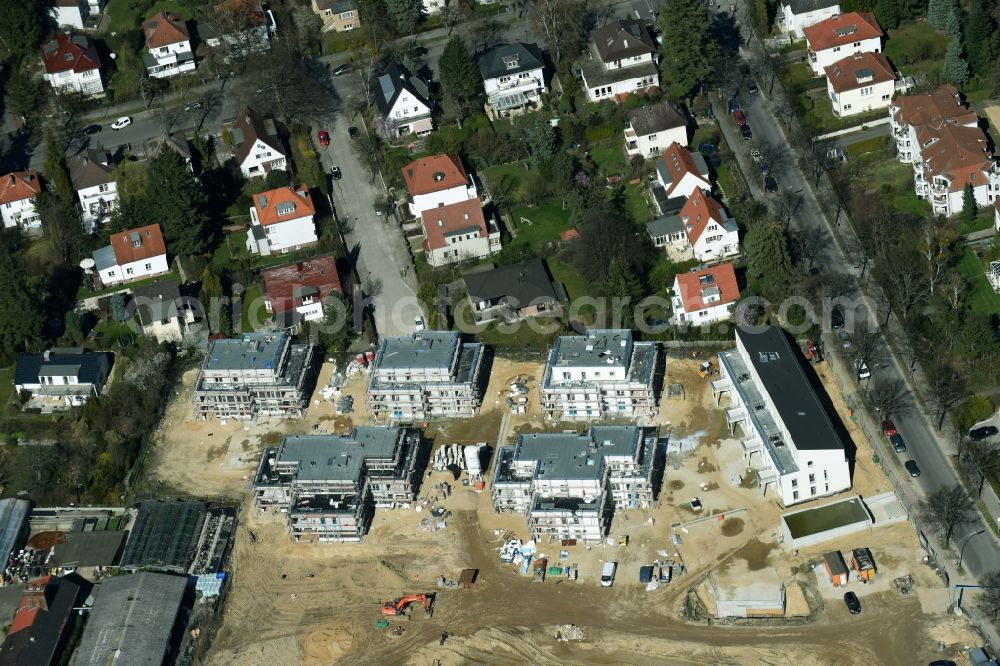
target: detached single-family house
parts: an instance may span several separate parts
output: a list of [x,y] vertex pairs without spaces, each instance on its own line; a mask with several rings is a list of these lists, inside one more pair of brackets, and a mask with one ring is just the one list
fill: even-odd
[[402,172],[404,181],[412,200],[409,206],[411,214],[419,219],[425,211],[441,206],[478,199],[477,188],[473,180],[465,171],[459,155],[440,154],[419,159],[403,167]]
[[537,258],[531,260],[501,267],[486,271],[466,274],[463,278],[470,303],[477,323],[500,319],[507,321],[554,313],[562,302],[568,299],[562,287],[553,281],[543,260]]
[[48,13],[59,27],[67,27],[79,29],[83,29],[85,21],[89,14],[89,6],[85,0],[54,0]]
[[485,109],[489,119],[517,115],[533,108],[541,108],[543,103],[541,95],[547,91],[544,78],[544,62],[537,45],[517,42],[493,47],[480,55],[477,62],[482,77],[487,98]]
[[235,119],[230,130],[230,135],[237,163],[245,178],[264,177],[273,169],[287,170],[286,152],[279,137],[273,118],[264,119],[251,108],[247,107]]
[[247,57],[252,54],[267,52],[270,48],[269,34],[271,26],[269,16],[265,12],[260,0],[224,0],[213,8],[212,16],[203,23],[199,23],[199,35],[209,47],[217,48],[225,46],[228,52],[225,58],[226,62]]
[[191,147],[187,139],[180,133],[168,135],[161,135],[148,140],[143,143],[143,154],[146,160],[150,160],[155,159],[165,150],[174,152],[193,174],[194,170]]
[[99,396],[108,381],[111,366],[109,354],[88,352],[81,348],[54,348],[39,354],[22,354],[17,356],[14,374],[14,388],[19,394],[23,389],[36,396],[48,398],[50,402],[62,403],[63,407],[80,406],[89,398]]
[[803,29],[842,13],[839,0],[782,0],[779,17],[782,30],[794,40],[801,39],[804,37]]
[[724,263],[706,269],[678,274],[673,285],[673,320],[678,325],[704,325],[729,320],[740,295],[733,264]]
[[375,88],[375,100],[383,121],[384,132],[390,138],[397,138],[411,133],[420,136],[430,133],[434,128],[432,117],[433,106],[426,83],[417,77],[410,75],[403,67],[391,62],[378,78]]
[[273,313],[275,319],[287,328],[296,329],[302,321],[322,321],[326,315],[325,306],[330,294],[344,294],[337,269],[335,256],[326,255],[264,270],[262,274],[264,285],[265,306],[268,312]]
[[252,195],[251,224],[247,240],[247,248],[251,253],[267,256],[273,253],[285,253],[318,242],[314,221],[315,209],[307,184],[301,184],[297,188],[283,187],[257,194]]
[[856,53],[881,52],[884,34],[873,14],[866,12],[852,12],[831,17],[803,29],[808,48],[808,62],[818,77],[824,74],[825,68],[846,57]]
[[102,283],[107,286],[150,277],[168,272],[169,268],[165,243],[159,224],[152,225],[116,232],[110,236],[111,245],[96,250],[93,254],[95,266]]
[[920,159],[920,144],[917,137],[917,132],[926,125],[939,126],[946,124],[969,127],[978,127],[979,121],[977,114],[964,103],[960,92],[952,84],[946,84],[928,93],[897,96],[892,103],[889,113],[893,139],[896,145],[898,162],[909,163]]
[[591,32],[588,51],[582,55],[574,69],[581,79],[589,101],[595,102],[607,99],[618,100],[620,96],[643,91],[659,84],[657,64],[657,44],[648,26],[640,21],[619,19]]
[[667,147],[662,156],[656,163],[658,181],[668,199],[683,197],[685,200],[698,190],[712,190],[708,165],[700,152],[694,153],[677,143],[673,143]]
[[84,152],[67,159],[69,173],[72,184],[77,193],[83,212],[82,217],[86,230],[90,232],[118,207],[118,196],[114,170],[108,152],[89,149]]
[[164,78],[195,70],[196,63],[189,32],[184,19],[178,15],[161,11],[145,21],[143,27],[148,51],[142,56],[149,77]]
[[357,28],[360,24],[360,19],[358,7],[356,0],[311,0],[312,11],[322,19],[322,31],[346,32]]
[[84,96],[103,96],[105,92],[101,75],[101,63],[96,47],[89,37],[82,35],[69,35],[59,33],[52,39],[45,42],[41,48],[45,72],[42,77],[59,93],[65,92],[78,93]]
[[895,86],[896,76],[890,63],[882,53],[854,53],[825,68],[828,92],[832,104],[833,114],[838,117],[848,116],[876,109],[887,108],[891,105]]
[[17,227],[25,231],[36,231],[40,229],[42,223],[41,218],[35,207],[35,199],[41,192],[41,184],[38,172],[30,169],[26,171],[11,172],[0,177],[0,213],[4,228],[10,228]]
[[679,214],[683,226],[694,257],[704,263],[735,255],[739,253],[739,236],[737,222],[729,216],[720,202],[715,199],[708,190],[697,190],[690,196]]
[[[160,343],[172,342],[176,343],[181,341],[188,329],[195,321],[195,311],[181,295],[177,281],[171,278],[148,285],[135,287],[132,294],[133,303],[145,336],[154,338]],[[206,303],[202,306],[207,310],[211,305]]]
[[480,259],[500,251],[501,245],[499,228],[493,218],[487,220],[484,214],[481,199],[475,198],[423,210],[422,225],[424,237],[423,247],[428,264],[436,267],[471,259]]
[[688,123],[684,116],[667,101],[628,111],[629,125],[624,131],[626,151],[629,156],[639,155],[644,158],[662,154],[667,147],[674,143],[684,147],[688,146]]

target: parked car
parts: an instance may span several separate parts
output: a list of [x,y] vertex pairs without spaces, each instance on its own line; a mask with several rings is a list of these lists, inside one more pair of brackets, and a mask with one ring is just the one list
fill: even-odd
[[841,330],[837,332],[844,349],[850,349],[852,346],[852,340],[849,334],[845,330]]
[[92,124],[82,128],[81,132],[84,136],[88,136],[97,134],[102,131],[102,126],[97,124]]
[[119,130],[131,125],[132,121],[130,117],[124,116],[119,118],[110,125],[111,129],[115,130]]
[[767,193],[777,193],[778,185],[776,180],[773,176],[767,175],[764,180],[764,188]]
[[745,113],[741,110],[737,109],[734,113],[734,118],[736,122],[740,127],[746,125],[747,121]]
[[750,80],[746,85],[746,89],[749,94],[754,94],[758,92],[758,88],[754,80]]
[[885,436],[889,437],[897,433],[897,431],[892,420],[888,418],[883,420],[881,425],[883,433]]
[[865,361],[863,359],[858,362],[857,369],[858,375],[858,379],[861,380],[869,379],[871,377],[871,373]]
[[739,109],[739,105],[735,97],[733,97],[728,99],[728,113],[732,114]]
[[357,127],[352,126],[347,129],[349,136],[352,140],[358,138],[360,133]]
[[998,428],[994,426],[982,426],[982,427],[971,429],[969,432],[969,437],[974,441],[980,441],[994,436],[998,434]]
[[338,181],[341,179],[342,175],[341,168],[335,165],[330,168],[330,173],[333,180]]
[[857,595],[853,592],[847,592],[844,596],[845,603],[849,611],[853,615],[861,614],[861,605]]
[[195,101],[188,104],[184,107],[184,111],[186,112],[202,108],[203,104],[201,101]]
[[601,577],[601,587],[612,587],[614,580],[617,566],[617,562],[605,562],[602,568]]
[[907,470],[911,477],[915,478],[921,476],[921,471],[917,463],[913,460],[907,460],[904,464],[905,469]]
[[426,329],[425,321],[422,315],[416,316],[414,321],[415,331],[422,331]]
[[326,130],[318,130],[318,139],[321,146],[326,147],[330,145],[330,136]]
[[761,162],[763,158],[759,148],[753,147],[750,151],[750,155],[753,161],[757,163]]
[[349,72],[353,69],[352,65],[348,63],[344,63],[333,70],[332,73],[333,76],[341,76],[341,75]]
[[748,124],[740,125],[740,131],[741,135],[744,140],[748,140],[752,139],[752,132],[750,127]]
[[889,440],[893,448],[896,453],[902,453],[907,450],[905,442],[900,434],[894,433],[889,436]]

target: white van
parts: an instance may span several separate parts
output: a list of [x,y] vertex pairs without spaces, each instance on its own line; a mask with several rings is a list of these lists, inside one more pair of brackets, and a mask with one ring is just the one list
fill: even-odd
[[605,562],[602,569],[601,578],[601,585],[604,587],[611,587],[613,583],[616,571],[617,563],[615,562]]

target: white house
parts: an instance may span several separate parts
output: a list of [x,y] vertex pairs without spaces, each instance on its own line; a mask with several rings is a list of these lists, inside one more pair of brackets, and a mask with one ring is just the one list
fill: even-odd
[[537,45],[514,42],[493,47],[480,55],[477,62],[484,84],[487,100],[485,108],[490,119],[515,115],[533,107],[540,108],[543,102],[541,96],[547,90],[544,78],[544,61]]
[[675,278],[672,301],[674,322],[678,325],[703,325],[729,320],[740,295],[733,264],[725,263],[713,267],[693,272],[680,273]]
[[224,60],[228,62],[235,58],[244,58],[252,54],[267,52],[270,48],[271,18],[264,10],[260,0],[225,0],[214,7],[211,18],[203,23],[199,23],[199,34],[208,46],[215,48],[227,46],[229,51]]
[[626,151],[629,156],[639,155],[645,158],[662,154],[673,142],[685,148],[688,144],[688,131],[686,118],[667,101],[628,111],[630,125],[624,130]]
[[913,162],[915,190],[918,197],[928,199],[935,215],[952,216],[964,209],[964,192],[967,185],[971,186],[977,205],[983,207],[992,206],[1000,193],[1000,167],[990,149],[990,141],[981,128],[941,122],[920,127],[917,132],[917,144],[920,148],[919,157],[915,157]]
[[581,79],[589,101],[594,102],[609,99],[616,101],[623,95],[644,91],[651,87],[659,85],[657,44],[648,27],[640,21],[618,19],[592,31],[589,48],[578,61],[574,70]]
[[950,84],[946,84],[928,93],[909,95],[898,95],[893,102],[889,110],[890,124],[897,151],[897,160],[902,163],[911,163],[920,157],[920,146],[917,136],[918,130],[927,125],[939,126],[946,123],[958,126],[977,127],[979,122],[977,114],[965,105],[958,90]]
[[828,94],[831,99],[833,114],[838,117],[848,116],[876,109],[887,108],[891,105],[895,87],[895,74],[891,65],[882,53],[857,53],[840,60],[826,68]]
[[68,168],[72,184],[77,193],[83,212],[82,219],[89,233],[118,207],[118,195],[114,171],[111,165],[110,157],[106,152],[89,149],[83,153],[68,158]]
[[285,253],[291,250],[295,250],[318,241],[314,222],[315,208],[307,185],[301,184],[297,188],[283,187],[253,195],[251,212],[251,225],[247,240],[247,247],[250,252],[264,256],[274,253]]
[[85,0],[54,0],[50,11],[50,15],[59,27],[67,27],[79,29],[83,29],[85,21],[89,14],[89,6]]
[[782,30],[790,35],[793,40],[803,39],[803,29],[825,20],[841,13],[839,0],[782,0],[781,5],[780,20]]
[[111,245],[96,250],[93,254],[95,266],[102,283],[107,286],[145,278],[168,272],[169,268],[165,243],[159,224],[154,224],[143,227],[116,232],[111,235]]
[[709,190],[698,189],[689,196],[679,215],[694,257],[704,263],[735,255],[739,253],[739,235],[737,222],[729,216],[721,204],[711,194]]
[[402,168],[403,178],[412,200],[408,207],[414,217],[421,217],[426,210],[461,202],[478,199],[477,188],[472,178],[466,174],[464,167],[458,155],[441,154],[418,159]]
[[850,468],[844,444],[828,413],[805,374],[800,349],[791,343],[783,330],[769,326],[761,332],[753,333],[738,327],[736,331],[736,349],[720,352],[720,378],[711,383],[716,400],[726,395],[730,401],[724,412],[732,434],[739,430],[740,447],[763,492],[773,487],[785,506],[840,492],[851,487]]
[[670,199],[681,197],[686,199],[698,190],[712,190],[708,166],[700,152],[694,153],[677,143],[672,143],[665,150],[661,159],[657,161],[657,180],[664,190],[666,197]]
[[839,14],[803,29],[808,48],[808,62],[818,77],[824,74],[825,68],[846,57],[858,53],[882,52],[883,32],[873,14],[865,12],[852,12],[844,14]]
[[405,69],[391,62],[378,79],[375,88],[375,101],[381,115],[383,127],[379,128],[392,139],[409,134],[425,135],[434,129],[432,114],[433,106],[426,83],[417,77],[410,75]]
[[38,172],[33,170],[13,172],[0,176],[0,213],[4,228],[18,227],[26,231],[38,231],[41,227],[41,218],[35,208],[35,199],[41,192],[41,185]]
[[273,119],[260,117],[251,107],[247,107],[235,119],[230,130],[230,135],[236,160],[245,178],[265,177],[273,169],[287,170],[286,152],[279,137]]
[[45,400],[46,406],[66,408],[83,405],[90,397],[99,395],[107,382],[111,366],[109,354],[88,352],[80,348],[54,348],[39,354],[19,354],[16,359],[13,383],[16,392],[27,391]]
[[191,46],[190,35],[183,18],[177,15],[161,11],[145,21],[143,27],[148,51],[142,55],[149,77],[164,78],[195,70],[196,66],[195,56]]
[[331,295],[343,293],[336,264],[336,258],[330,254],[267,269],[262,272],[264,286],[265,306],[268,312],[273,314],[275,319],[287,328],[294,329],[303,321],[320,321],[326,316],[325,305]]
[[186,332],[195,321],[195,313],[193,307],[181,296],[177,280],[167,279],[148,285],[135,287],[132,291],[132,300],[129,308],[134,308],[145,336],[154,338],[161,343],[170,342],[174,343],[181,342]]
[[104,96],[104,89],[100,70],[101,62],[95,45],[88,37],[81,35],[73,36],[61,33],[43,44],[42,49],[43,62],[45,71],[42,77],[58,92],[68,92],[79,93],[85,96]]
[[423,247],[428,264],[435,267],[470,259],[479,259],[500,251],[501,245],[499,228],[494,220],[486,220],[481,201],[476,198],[424,210],[422,214],[422,223],[424,235]]

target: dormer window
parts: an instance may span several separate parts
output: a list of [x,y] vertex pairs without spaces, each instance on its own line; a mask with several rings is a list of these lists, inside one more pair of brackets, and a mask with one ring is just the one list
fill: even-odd
[[503,58],[506,69],[509,70],[516,69],[519,64],[519,60],[517,56],[507,56]]
[[133,247],[137,248],[141,246],[141,240],[136,240],[132,242]]
[[280,204],[276,207],[276,211],[278,215],[287,215],[293,213],[295,209],[294,203],[290,202],[285,202]]
[[67,61],[72,61],[74,58],[73,54],[69,53],[65,53],[67,54],[64,54],[64,59]]

